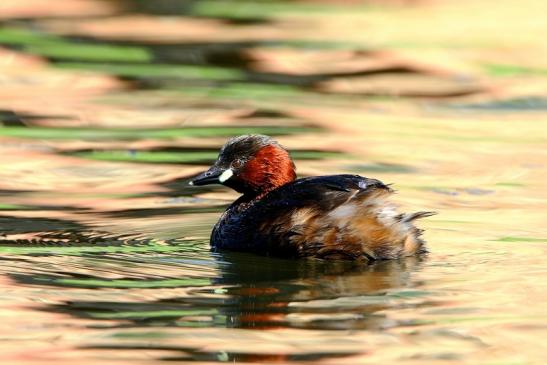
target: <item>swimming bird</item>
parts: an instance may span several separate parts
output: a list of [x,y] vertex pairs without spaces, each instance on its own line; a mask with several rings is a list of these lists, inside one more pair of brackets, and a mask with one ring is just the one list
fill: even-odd
[[242,194],[222,215],[212,230],[211,245],[214,250],[246,251],[264,255],[295,258],[312,257],[322,259],[362,260],[370,261],[410,256],[426,252],[424,241],[420,237],[423,232],[412,224],[417,219],[430,216],[435,212],[399,213],[393,203],[387,199],[394,192],[389,186],[376,179],[347,174],[296,178],[295,166],[287,150],[269,136],[261,135],[243,135],[228,140],[222,148],[216,161],[209,169],[193,179],[190,185],[222,184]]

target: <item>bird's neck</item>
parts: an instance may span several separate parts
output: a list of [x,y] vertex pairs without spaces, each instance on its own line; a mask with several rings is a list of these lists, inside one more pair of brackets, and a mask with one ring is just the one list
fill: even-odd
[[248,200],[259,199],[279,187],[289,183],[296,179],[295,166],[287,151],[278,146],[270,145],[259,150],[252,160],[247,163],[241,177],[244,182],[244,189],[241,191]]

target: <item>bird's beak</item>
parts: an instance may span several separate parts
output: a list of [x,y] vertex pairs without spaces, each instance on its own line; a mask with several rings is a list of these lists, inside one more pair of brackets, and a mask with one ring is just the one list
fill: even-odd
[[233,175],[233,171],[230,169],[223,169],[215,165],[213,165],[206,171],[202,173],[188,183],[191,185],[199,186],[213,184],[222,184],[227,180]]

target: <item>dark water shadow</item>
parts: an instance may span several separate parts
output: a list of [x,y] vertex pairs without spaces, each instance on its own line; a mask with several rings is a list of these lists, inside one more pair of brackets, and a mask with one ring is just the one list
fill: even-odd
[[85,229],[85,225],[75,221],[49,218],[21,217],[17,217],[4,215],[0,215],[0,235],[11,234],[39,232],[66,231],[76,232]]
[[4,109],[0,109],[0,124],[4,126],[14,126],[23,127],[27,125],[27,122],[30,122],[38,120],[50,119],[65,120],[69,120],[73,118],[63,115],[41,115],[21,112],[12,110]]
[[147,208],[137,209],[129,209],[99,213],[100,216],[110,218],[136,218],[161,216],[178,215],[213,213],[221,213],[225,206],[225,204],[218,204],[220,205],[206,206],[176,207]]
[[160,188],[167,189],[157,192],[151,193],[149,194],[160,196],[177,198],[175,197],[189,197],[196,196],[203,193],[214,191],[219,189],[220,187],[212,185],[210,186],[190,186],[189,183],[194,176],[197,176],[197,174],[194,175],[174,178],[157,184]]
[[[267,13],[260,16],[256,15],[235,16],[216,14],[201,14],[197,11],[198,0],[156,0],[152,3],[145,0],[127,0],[122,3],[127,13],[170,16],[176,15],[179,16],[191,16],[197,18],[217,19],[234,26],[241,25],[268,24],[273,22]],[[283,3],[283,1],[277,1],[277,3]]]
[[28,193],[32,191],[31,190],[27,190],[5,189],[0,189],[0,197],[4,197],[6,196],[8,197],[16,195],[23,195]]
[[466,111],[475,113],[479,112],[492,113],[530,112],[539,112],[547,110],[547,98],[538,96],[532,96],[526,97],[490,101],[478,103],[456,104],[452,104],[444,105],[445,108],[456,110]]
[[[6,251],[13,254],[48,255],[63,254],[60,252],[56,252],[54,248],[95,247],[111,247],[149,245],[152,240],[138,232],[125,234],[117,234],[91,227],[80,221],[65,219],[26,217],[19,217],[4,215],[0,215],[0,248],[13,248]],[[88,213],[84,210],[76,213]],[[35,253],[31,248],[36,248]],[[75,254],[83,254],[83,251]],[[22,249],[19,253],[17,248]],[[47,250],[48,246],[51,250]]]

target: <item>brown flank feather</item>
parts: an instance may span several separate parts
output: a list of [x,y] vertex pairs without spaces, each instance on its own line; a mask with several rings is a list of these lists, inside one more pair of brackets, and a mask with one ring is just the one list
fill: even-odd
[[272,224],[266,225],[260,228],[288,231],[293,232],[288,241],[298,252],[298,256],[305,257],[311,256],[327,259],[357,259],[362,258],[370,261],[378,259],[389,259],[405,256],[411,256],[417,253],[425,252],[423,242],[420,238],[421,232],[410,222],[416,219],[436,214],[431,212],[421,212],[408,215],[398,214],[395,209],[395,205],[387,200],[388,196],[392,193],[391,189],[385,187],[371,190],[355,191],[348,200],[329,212],[322,211],[318,208],[305,207],[294,210],[287,215],[281,216]]

